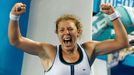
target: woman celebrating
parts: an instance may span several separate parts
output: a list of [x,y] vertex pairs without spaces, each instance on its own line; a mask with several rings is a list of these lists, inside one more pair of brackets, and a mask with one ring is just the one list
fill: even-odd
[[119,15],[115,13],[114,9],[111,5],[107,4],[102,4],[100,7],[102,12],[108,14],[113,24],[113,25],[115,32],[116,38],[112,40],[98,41],[89,41],[79,44],[77,42],[82,33],[82,31],[81,27],[82,27],[81,23],[75,16],[71,15],[64,15],[58,18],[56,22],[56,29],[55,31],[59,39],[60,43],[60,45],[55,46],[55,45],[47,43],[48,42],[39,42],[31,40],[22,36],[20,32],[19,23],[19,17],[24,13],[26,9],[26,5],[22,3],[16,3],[13,7],[10,14],[10,19],[8,32],[10,43],[14,46],[18,48],[20,48],[25,52],[34,55],[38,56],[41,60],[41,62],[43,65],[45,71],[45,75],[90,75],[90,67],[92,64],[96,56],[100,55],[114,52],[128,46],[128,39],[126,31],[119,18]]

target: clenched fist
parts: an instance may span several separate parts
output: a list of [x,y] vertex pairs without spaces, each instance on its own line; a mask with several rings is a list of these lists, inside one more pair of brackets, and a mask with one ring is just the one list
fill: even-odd
[[103,12],[109,15],[115,12],[114,9],[114,7],[110,4],[101,4],[100,8],[102,12]]
[[19,15],[23,14],[26,10],[26,5],[22,3],[16,3],[13,7],[11,11],[11,14],[15,15]]

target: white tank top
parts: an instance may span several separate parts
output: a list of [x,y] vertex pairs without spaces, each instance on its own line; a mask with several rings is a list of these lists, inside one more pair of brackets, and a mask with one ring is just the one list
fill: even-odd
[[80,57],[78,61],[74,63],[68,63],[63,59],[61,51],[61,46],[59,46],[61,45],[57,46],[57,53],[54,61],[52,66],[49,70],[45,72],[45,75],[91,75],[90,72],[91,72],[90,69],[89,60],[87,55],[84,49],[79,45],[78,44],[79,48],[78,46],[79,50],[78,48],[80,55]]

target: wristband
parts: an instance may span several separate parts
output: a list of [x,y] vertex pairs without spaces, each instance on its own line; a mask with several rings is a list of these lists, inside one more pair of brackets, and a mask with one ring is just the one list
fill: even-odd
[[11,11],[10,13],[10,20],[17,21],[19,21],[20,17],[21,16],[17,15],[19,16],[11,14]]
[[111,21],[115,20],[115,19],[120,17],[120,14],[116,12],[115,12],[111,14],[110,13],[109,17]]

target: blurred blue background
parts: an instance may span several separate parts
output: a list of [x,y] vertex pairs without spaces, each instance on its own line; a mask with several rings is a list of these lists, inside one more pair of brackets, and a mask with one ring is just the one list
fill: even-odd
[[13,47],[9,44],[8,35],[8,31],[9,15],[10,11],[13,5],[17,2],[22,2],[26,4],[27,4],[27,10],[26,10],[27,12],[21,17],[20,21],[21,27],[20,25],[21,31],[23,36],[26,36],[27,29],[28,19],[30,5],[30,1],[28,0],[0,0],[0,40],[1,38],[0,45],[0,75],[19,75],[21,74],[21,70],[23,57],[23,52],[20,50]]

